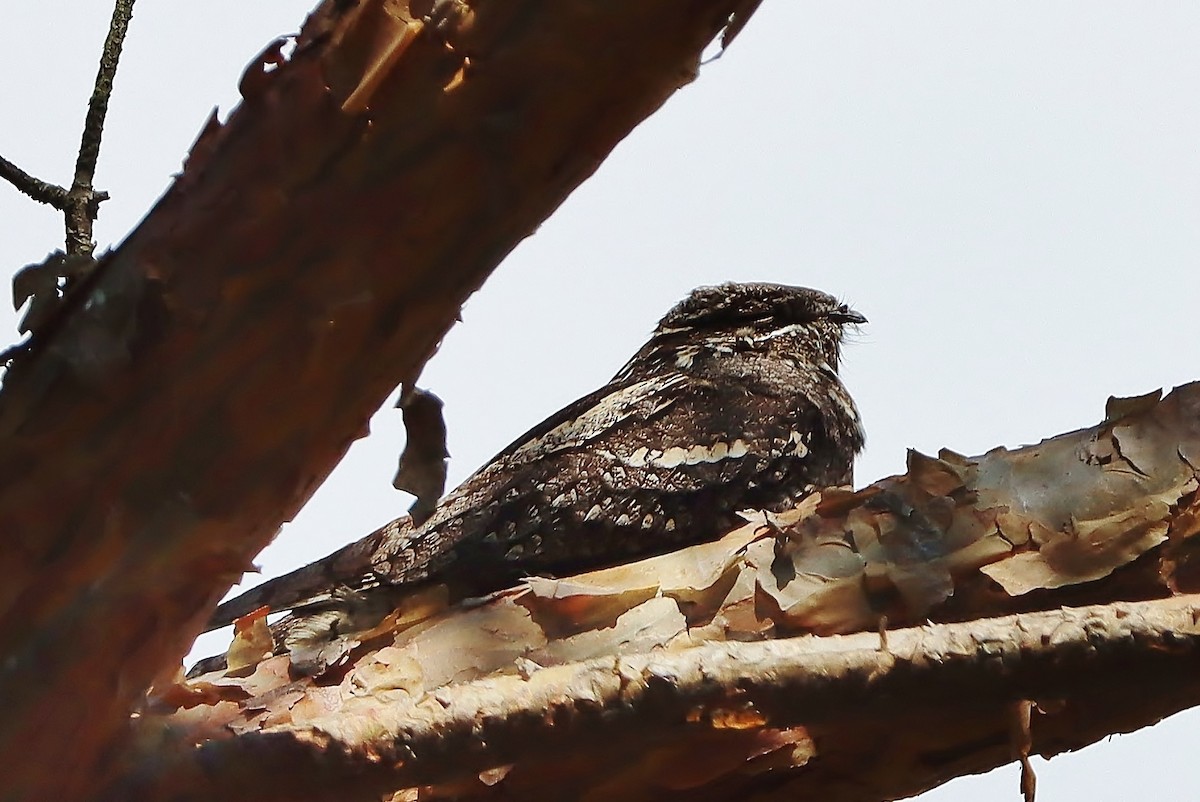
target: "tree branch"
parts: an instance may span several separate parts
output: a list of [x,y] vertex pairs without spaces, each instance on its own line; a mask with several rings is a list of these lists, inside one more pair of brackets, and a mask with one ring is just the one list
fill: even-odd
[[[1048,756],[1152,723],[1176,708],[1200,701],[1200,596],[1057,611],[890,631],[884,648],[877,633],[745,643],[710,643],[689,649],[601,658],[451,686],[436,694],[434,704],[384,703],[317,719],[302,728],[277,727],[190,747],[156,752],[138,777],[112,790],[106,798],[201,800],[236,796],[261,800],[369,799],[398,788],[435,785],[455,787],[461,798],[523,798],[584,787],[597,792],[625,775],[634,798],[731,798],[784,783],[794,797],[839,800],[895,798],[922,790],[966,771],[980,771],[1014,760],[1014,745],[1005,735],[1012,704],[1026,699],[1042,704],[1031,725],[1033,751]],[[478,775],[509,766],[498,797]],[[684,762],[663,765],[664,749]],[[703,764],[723,754],[717,771]],[[962,750],[936,759],[952,743]],[[764,783],[766,767],[777,772]]]
[[38,202],[50,205],[57,209],[63,210],[66,204],[67,190],[61,186],[40,180],[24,171],[0,155],[0,178],[4,178],[25,195]]
[[67,195],[65,212],[66,222],[66,253],[71,254],[91,255],[94,249],[93,224],[97,214],[99,203],[108,198],[107,193],[94,191],[93,184],[105,119],[122,48],[132,14],[134,0],[116,0],[109,30],[104,43],[98,70],[86,116],[72,185]]
[[[429,793],[479,799],[567,797],[742,799],[768,785],[807,798],[871,800],[912,794],[958,774],[984,770],[1036,752],[1050,754],[1153,722],[1200,700],[1194,610],[1200,585],[1196,556],[1200,535],[1200,383],[1168,394],[1110,400],[1103,423],[1013,451],[999,448],[972,459],[944,451],[939,459],[910,454],[909,471],[854,492],[834,489],[809,497],[795,510],[750,523],[717,542],[562,580],[533,579],[503,594],[450,607],[436,586],[401,598],[391,615],[333,632],[284,618],[270,633],[262,619],[243,623],[229,653],[230,668],[159,688],[137,724],[178,739],[134,756],[118,795],[173,799],[177,793],[218,796],[235,787],[302,800],[430,785]],[[748,643],[798,633],[853,636]],[[1116,605],[1064,613],[1092,600]],[[296,677],[292,656],[316,673]],[[1168,600],[1143,606],[1119,602],[1157,597]]]
[[66,254],[91,256],[94,249],[92,231],[99,203],[109,198],[107,193],[94,191],[93,184],[105,119],[122,48],[132,14],[134,0],[117,0],[102,52],[98,71],[86,116],[71,189],[37,179],[0,156],[0,176],[33,200],[50,205],[64,212],[66,232]]
[[30,350],[9,369],[0,398],[0,577],[0,766],[0,797],[76,798],[99,785],[128,729],[129,711],[156,677],[172,673],[218,599],[319,483],[398,383],[415,377],[472,292],[508,252],[544,220],[632,128],[697,74],[700,53],[724,28],[740,0],[656,0],[650,3],[519,0],[439,3],[429,19],[430,3],[327,0],[309,17],[289,62],[274,45],[249,67],[241,83],[244,101],[224,126],[213,119],[196,143],[181,176],[139,227],[32,338]]

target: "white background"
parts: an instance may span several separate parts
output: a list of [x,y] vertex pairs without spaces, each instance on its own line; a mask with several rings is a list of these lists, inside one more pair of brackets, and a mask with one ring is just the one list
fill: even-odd
[[[978,453],[998,444],[1014,446],[1099,421],[1107,394],[1137,394],[1200,377],[1193,344],[1200,209],[1200,5],[1180,2],[986,2],[827,3],[769,0],[731,50],[621,145],[607,163],[473,297],[422,381],[446,400],[454,484],[530,425],[607,379],[640,344],[661,314],[695,285],[728,280],[768,280],[821,287],[848,300],[872,320],[848,350],[844,374],[866,420],[870,443],[857,469],[860,484],[902,470],[906,447]],[[230,110],[241,70],[269,39],[296,30],[313,0],[172,2],[141,0],[136,8],[101,154],[98,186],[113,193],[97,225],[101,248],[119,242],[164,189],[213,105]],[[0,60],[0,153],[41,177],[65,184],[70,178],[83,114],[111,7],[100,0],[10,3]],[[410,502],[389,486],[402,440],[398,414],[388,406],[315,498],[260,560],[267,577],[298,567],[402,513]],[[1200,717],[1184,714],[1152,729],[1038,765],[1040,800],[1192,799],[1200,772],[1190,760]],[[0,264],[10,273],[62,244],[59,216],[0,185]],[[1010,766],[982,777],[957,780],[924,799],[1018,800],[1017,770]],[[0,339],[15,339],[14,317],[3,304]],[[223,648],[211,639],[198,652]]]

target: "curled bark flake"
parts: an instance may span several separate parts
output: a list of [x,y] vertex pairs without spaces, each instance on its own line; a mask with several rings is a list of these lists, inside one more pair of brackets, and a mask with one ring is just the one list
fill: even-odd
[[415,526],[420,526],[432,514],[445,490],[449,454],[446,442],[447,434],[442,400],[429,391],[414,387],[403,392],[397,405],[402,411],[407,438],[393,483],[396,489],[413,494],[417,498],[408,511]]

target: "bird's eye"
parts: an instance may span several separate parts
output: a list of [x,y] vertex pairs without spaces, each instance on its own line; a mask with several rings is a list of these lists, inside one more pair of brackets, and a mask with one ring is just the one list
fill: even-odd
[[791,300],[782,311],[783,311],[787,319],[797,322],[803,322],[815,319],[817,316],[810,305],[800,300]]

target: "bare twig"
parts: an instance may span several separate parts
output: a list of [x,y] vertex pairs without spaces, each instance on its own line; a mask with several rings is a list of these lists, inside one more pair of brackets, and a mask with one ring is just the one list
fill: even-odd
[[105,118],[122,47],[131,17],[134,0],[117,0],[101,56],[101,60],[86,117],[73,181],[70,189],[38,179],[0,156],[0,176],[33,200],[50,205],[64,213],[66,232],[66,254],[90,256],[94,249],[92,231],[99,204],[109,197],[108,193],[95,191],[93,183]]
[[108,198],[107,193],[94,191],[93,183],[105,118],[122,47],[132,13],[134,0],[117,0],[101,56],[100,64],[85,120],[73,183],[67,195],[65,212],[67,253],[90,255],[94,249],[92,234],[99,203]]
[[67,190],[58,185],[43,181],[27,173],[11,162],[0,156],[0,176],[11,183],[21,192],[36,201],[50,205],[60,210],[64,210],[67,196]]
[[[131,17],[134,0],[117,0],[103,48],[98,71],[85,120],[73,181],[69,189],[36,178],[0,156],[0,176],[33,200],[50,205],[64,213],[66,251],[57,254],[78,264],[83,259],[86,267],[58,276],[36,293],[20,290],[14,283],[14,304],[17,308],[33,294],[41,312],[28,314],[21,327],[22,333],[35,328],[48,317],[74,281],[90,273],[94,248],[93,224],[98,214],[99,204],[109,198],[108,192],[94,190],[93,184],[105,118],[121,51]],[[9,365],[15,355],[28,345],[24,343],[0,352],[0,364]],[[52,254],[45,264],[51,264],[56,257]]]

